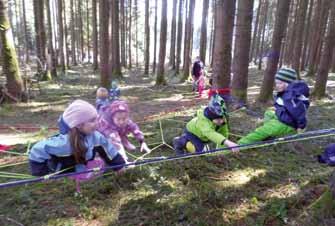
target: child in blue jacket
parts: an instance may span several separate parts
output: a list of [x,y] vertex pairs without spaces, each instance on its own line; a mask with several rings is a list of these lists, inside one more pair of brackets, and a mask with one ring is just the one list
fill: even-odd
[[124,167],[118,165],[121,165],[125,163],[125,161],[112,144],[108,142],[104,136],[96,130],[97,124],[97,112],[94,106],[83,100],[77,100],[70,104],[61,116],[62,134],[57,135],[37,143],[29,150],[29,162],[32,175],[37,176],[41,176],[62,170],[65,172],[74,171],[78,172],[86,170],[86,163],[91,160],[93,160],[97,154],[102,158],[107,165],[112,166],[119,166],[114,169],[116,172]]

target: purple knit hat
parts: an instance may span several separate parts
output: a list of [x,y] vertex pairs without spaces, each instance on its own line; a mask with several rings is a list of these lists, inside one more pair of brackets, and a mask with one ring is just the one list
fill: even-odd
[[81,124],[89,121],[97,117],[99,115],[98,114],[94,106],[87,102],[79,99],[71,103],[65,110],[62,116],[64,121],[69,127],[69,128],[73,128]]
[[126,102],[121,100],[115,100],[111,104],[102,107],[100,113],[103,117],[103,118],[109,122],[111,122],[113,121],[113,117],[115,113],[120,112],[124,112],[128,114],[129,112],[129,108]]

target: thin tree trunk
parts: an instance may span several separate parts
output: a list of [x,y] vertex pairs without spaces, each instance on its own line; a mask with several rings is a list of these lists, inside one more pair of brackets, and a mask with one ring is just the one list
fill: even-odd
[[87,15],[86,20],[86,24],[87,40],[87,57],[89,63],[91,58],[90,49],[90,36],[89,21],[89,15],[90,17],[89,8],[89,0],[86,0],[86,7],[87,13],[86,11]]
[[161,22],[160,31],[160,39],[159,56],[159,60],[158,64],[156,81],[156,85],[166,85],[166,82],[164,74],[165,59],[166,53],[167,32],[167,0],[162,0]]
[[98,46],[98,41],[97,16],[97,0],[92,0],[92,32],[93,50],[93,69],[95,72],[98,68],[98,51],[99,53]]
[[72,64],[76,66],[77,64],[76,52],[75,37],[76,37],[75,32],[75,28],[74,9],[73,0],[70,0],[71,17],[71,24],[70,22],[71,30],[71,56]]
[[158,1],[156,0],[155,1],[155,15],[154,30],[154,52],[153,67],[153,73],[157,72],[156,71],[156,58],[157,52],[156,54],[157,48],[157,10],[158,6],[157,8]]
[[149,74],[149,69],[150,55],[150,34],[149,17],[149,0],[146,0],[145,3],[145,65],[144,74],[147,75]]
[[335,1],[332,1],[331,6],[331,14],[329,19],[327,35],[326,34],[325,46],[323,49],[320,66],[318,70],[318,71],[314,88],[313,95],[318,98],[323,98],[326,94],[326,89],[329,70],[330,68],[333,55],[335,43]]
[[254,0],[239,0],[238,3],[236,25],[235,43],[234,54],[234,61],[233,65],[234,67],[233,71],[234,75],[232,83],[232,95],[238,99],[236,101],[246,103],[247,99],[248,77],[249,55],[251,36],[252,24],[253,8]]
[[121,15],[120,15],[122,19],[121,22],[121,31],[120,29],[121,37],[121,64],[124,68],[126,66],[125,53],[125,35],[125,9],[124,4],[125,4],[124,0],[121,0],[120,3],[120,11]]
[[180,67],[181,61],[181,55],[182,43],[182,39],[183,21],[183,0],[179,0],[178,20],[178,24],[177,41],[177,45],[176,62],[176,74],[179,74]]
[[183,76],[182,81],[185,81],[189,76],[190,70],[190,66],[192,55],[192,50],[193,30],[193,23],[195,3],[195,0],[190,0],[189,5],[189,11],[187,19],[186,35],[185,37],[186,41],[185,48],[185,52],[183,68]]
[[213,89],[218,89],[230,87],[231,75],[232,39],[233,31],[234,19],[236,4],[236,0],[218,0],[216,4],[216,24],[215,31],[216,29],[215,42],[213,65],[213,76],[212,74],[213,82]]
[[294,49],[293,54],[293,63],[292,65],[298,74],[299,77],[300,75],[299,71],[300,67],[301,53],[302,51],[303,39],[305,27],[304,28],[305,23],[306,11],[307,11],[308,1],[306,0],[304,1],[300,1],[298,16],[297,29],[296,31],[297,33],[295,41]]
[[310,0],[308,12],[306,26],[305,24],[306,31],[304,37],[303,46],[302,55],[301,59],[300,70],[304,70],[306,65],[307,49],[309,45],[310,35],[311,37],[310,30],[311,19],[312,15],[313,7],[314,0]]
[[25,60],[26,64],[29,63],[29,46],[27,26],[26,13],[25,0],[22,0],[22,5],[23,21],[24,30],[25,44]]
[[258,70],[262,70],[262,64],[264,53],[263,54],[264,48],[264,43],[266,27],[269,7],[269,1],[267,0],[265,0],[265,6],[264,4],[265,10],[264,8],[265,12],[263,20],[262,25],[261,31],[262,29],[261,35],[262,39],[261,37],[260,50],[260,54],[258,64]]
[[7,15],[8,11],[7,10],[7,2],[3,0],[0,0],[0,25],[2,29],[0,29],[1,50],[2,62],[3,72],[6,77],[6,87],[11,95],[17,98],[21,98],[23,91],[23,84],[21,76],[17,59],[11,27]]
[[110,84],[110,80],[108,71],[109,55],[109,0],[100,0],[99,3],[99,33],[100,52],[100,78],[101,86],[108,88]]
[[[292,3],[292,8],[294,8],[294,11],[291,19],[295,21],[291,24],[293,25],[289,27],[286,50],[285,49],[284,63],[288,65],[292,65],[293,55],[293,51],[295,47],[295,42],[297,34],[298,18],[299,6],[299,2],[297,2],[302,0],[297,0],[295,1],[293,0]],[[295,6],[294,4],[295,2]]]
[[132,28],[131,30],[132,26],[132,0],[129,0],[129,32],[128,39],[129,37],[128,42],[129,42],[128,46],[128,50],[129,64],[129,68],[132,68],[132,58],[131,51],[132,47],[131,43],[132,33]]
[[172,69],[175,69],[176,65],[175,59],[175,55],[176,39],[176,18],[177,4],[177,0],[173,0],[173,7],[172,11],[173,13],[171,25],[171,33],[170,52],[169,63],[172,67]]
[[84,43],[84,39],[83,24],[83,20],[82,5],[82,1],[78,1],[78,13],[79,15],[78,20],[79,30],[80,44],[81,58],[81,62],[83,63],[85,58]]
[[63,21],[63,2],[62,0],[58,0],[58,17],[59,35],[59,52],[61,68],[64,73],[66,69],[65,64],[64,47],[64,38]]
[[206,60],[206,56],[207,38],[207,20],[208,16],[209,0],[203,0],[203,5],[202,22],[201,29],[200,46],[200,53],[199,55],[201,60],[205,65]]
[[121,67],[120,60],[120,53],[119,26],[119,0],[114,0],[112,1],[111,2],[111,6],[110,10],[112,22],[111,38],[112,42],[110,48],[110,54],[111,52],[110,61],[111,69],[110,71],[113,79],[121,79],[122,77]]
[[261,13],[262,1],[264,0],[259,0],[259,4],[258,5],[256,18],[254,28],[252,42],[250,52],[249,58],[250,62],[251,62],[254,56],[255,48],[255,46],[257,35],[259,25],[260,11]]
[[135,46],[136,62],[136,68],[140,67],[139,66],[138,55],[138,0],[134,0],[134,6],[135,22]]
[[211,55],[212,56],[211,59],[211,64],[210,62],[211,68],[213,68],[214,60],[214,55],[215,45],[216,29],[217,13],[217,9],[216,11],[217,5],[217,0],[213,0],[213,6],[212,4],[213,10],[213,39]]
[[49,57],[48,64],[51,71],[52,78],[53,77],[57,77],[56,62],[56,58],[54,50],[53,40],[52,29],[51,15],[50,6],[50,0],[47,0],[46,3],[47,14],[48,30],[48,40],[49,38],[48,47],[48,53]]
[[66,68],[69,68],[70,62],[70,50],[68,42],[68,30],[66,16],[66,4],[65,0],[63,0],[64,16],[64,37],[65,35],[64,39],[65,49],[66,61],[65,66],[66,64]]
[[287,23],[288,16],[289,10],[290,0],[278,0],[278,5],[275,22],[272,40],[271,51],[269,56],[265,73],[261,88],[259,99],[260,102],[265,102],[272,96],[274,80],[275,72],[276,74],[280,54],[282,41]]

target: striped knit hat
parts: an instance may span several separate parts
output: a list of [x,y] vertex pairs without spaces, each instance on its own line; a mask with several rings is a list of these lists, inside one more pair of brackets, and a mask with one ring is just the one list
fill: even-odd
[[296,80],[297,80],[297,74],[295,70],[291,68],[282,68],[280,69],[279,69],[275,76],[275,79],[288,83],[290,83]]

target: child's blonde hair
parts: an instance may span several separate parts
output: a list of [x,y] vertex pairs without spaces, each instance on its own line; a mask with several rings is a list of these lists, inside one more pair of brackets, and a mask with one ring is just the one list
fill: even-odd
[[99,87],[97,90],[96,95],[97,98],[107,98],[108,96],[108,91],[107,89],[103,87]]

